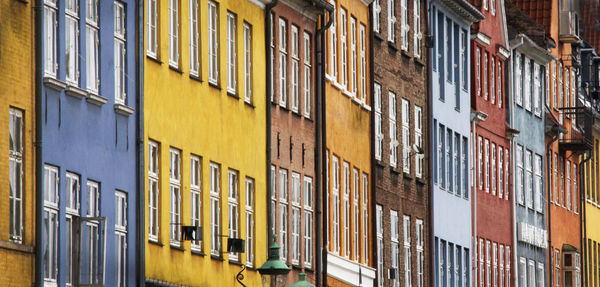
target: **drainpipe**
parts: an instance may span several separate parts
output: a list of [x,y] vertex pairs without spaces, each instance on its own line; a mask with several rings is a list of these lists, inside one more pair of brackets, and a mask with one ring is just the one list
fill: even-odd
[[[317,40],[316,51],[317,66],[316,77],[316,106],[317,115],[316,119],[317,127],[316,137],[317,147],[315,159],[317,171],[316,175],[320,178],[315,181],[319,185],[327,177],[326,170],[323,163],[326,163],[326,110],[325,79],[324,64],[326,60],[326,49],[324,32],[333,24],[334,13],[335,7],[321,0],[312,2],[321,8],[327,10],[329,17],[328,22],[322,27],[317,29],[316,42]],[[328,213],[326,201],[322,203],[322,196],[327,190],[326,183],[323,182],[320,190],[318,186],[315,199],[317,211],[316,230],[316,238],[322,237],[322,241],[316,240],[317,259],[316,262],[316,286],[327,286],[327,254],[326,243],[328,239]],[[325,18],[323,13],[321,19],[323,23]],[[324,247],[320,247],[322,242]]]
[[143,33],[144,29],[144,5],[145,1],[138,1],[137,12],[137,18],[138,22],[136,26],[138,38],[137,41],[138,47],[136,77],[137,81],[136,90],[136,118],[137,122],[136,126],[137,136],[136,134],[137,148],[136,159],[137,191],[137,210],[138,212],[136,221],[137,227],[137,237],[138,243],[136,247],[138,265],[136,263],[137,286],[145,286],[145,236],[146,232],[145,225],[145,174],[144,166],[145,154],[144,150],[145,146],[144,141],[144,101],[143,97],[144,85],[144,67],[143,62],[145,54]]
[[[588,161],[592,159],[592,151],[587,151],[588,157],[580,163],[579,168],[579,175],[580,179],[578,183],[579,183],[579,194],[580,216],[582,220],[580,222],[581,226],[580,229],[583,229],[583,235],[581,238],[581,246],[584,260],[582,261],[587,263],[587,245],[586,240],[587,236],[586,215],[586,211],[585,196],[582,196],[582,190],[585,194],[585,185],[583,167]],[[584,287],[588,285],[587,275],[582,277]],[[587,267],[581,260],[580,263],[583,267],[584,264]],[[582,272],[586,272],[581,267]]]
[[[476,154],[475,151],[477,143],[477,134],[476,130],[478,124],[485,121],[487,118],[487,114],[481,111],[472,111],[470,114],[471,127],[472,133],[472,137],[471,142],[473,143],[471,147],[472,148],[471,152],[473,160],[472,166],[473,174],[473,193],[471,197],[472,203],[472,239],[474,242],[478,242],[477,237],[477,204],[478,186],[476,178],[477,178],[478,172],[477,168],[479,164],[475,164],[475,158]],[[473,257],[472,266],[477,266],[476,257]],[[476,250],[472,251],[476,253]],[[477,276],[477,274],[474,275]]]
[[[434,252],[435,248],[434,223],[434,203],[433,198],[434,194],[433,190],[434,186],[433,169],[433,164],[431,164],[431,157],[433,151],[432,140],[434,138],[432,134],[433,115],[432,110],[433,102],[432,97],[431,70],[431,66],[427,65],[426,81],[427,111],[427,127],[429,127],[428,133],[430,138],[428,145],[427,157],[429,158],[430,164],[427,164],[428,172],[428,217],[429,227],[428,225],[429,243],[429,256],[433,259],[429,260],[429,280],[435,282],[436,274],[435,276],[436,265]],[[430,23],[432,22],[431,15],[431,1],[426,1],[429,5],[426,4],[426,26],[428,35],[430,31]],[[427,47],[427,59],[431,64],[432,58],[431,51],[434,46],[433,44],[432,47]],[[430,35],[432,41],[437,41],[433,35]],[[434,286],[433,282],[429,282],[428,286]],[[435,52],[433,57],[436,57]],[[374,250],[378,250],[375,247]]]
[[42,55],[43,47],[43,20],[43,0],[36,0],[34,9],[35,13],[35,67],[35,121],[36,125],[35,130],[35,172],[36,176],[35,187],[35,198],[36,214],[35,212],[36,223],[35,228],[36,232],[35,237],[35,286],[43,287],[43,268],[42,264],[43,258],[43,202],[43,182],[42,125],[42,109],[43,63]]
[[273,0],[265,6],[265,34],[266,62],[266,90],[265,99],[266,121],[266,177],[267,193],[266,204],[267,216],[268,232],[267,230],[268,237],[265,242],[267,250],[273,237],[273,231],[275,222],[272,222],[272,211],[270,201],[274,191],[271,185],[271,99],[273,95],[272,85],[273,79],[271,60],[273,56],[271,53],[271,31],[272,27],[271,14],[272,9],[278,4],[278,0]]

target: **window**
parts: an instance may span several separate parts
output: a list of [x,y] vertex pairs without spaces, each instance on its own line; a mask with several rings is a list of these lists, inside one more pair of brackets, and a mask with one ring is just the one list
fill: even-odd
[[528,276],[529,286],[536,286],[535,283],[536,283],[535,278],[536,268],[535,263],[533,260],[529,260],[528,263]]
[[508,148],[505,148],[505,150],[504,173],[506,176],[505,185],[504,183],[505,196],[505,200],[509,200],[509,192],[510,194],[508,175],[509,177],[509,170],[510,158],[509,160],[510,154]]
[[545,278],[544,280],[545,275],[544,264],[540,262],[538,262],[537,265],[537,287],[544,287],[545,285]]
[[[72,0],[67,0],[65,3],[65,28],[66,32],[65,39],[65,51],[66,73],[66,82],[78,87],[79,71],[79,18],[78,14],[79,12],[78,1]],[[115,8],[119,5],[116,1],[115,4]]]
[[401,49],[407,51],[408,49],[408,43],[409,31],[410,27],[408,23],[408,5],[407,0],[400,0],[401,4],[401,15],[402,19],[401,28]]
[[116,203],[116,217],[115,228],[117,256],[117,279],[117,286],[122,287],[126,286],[127,279],[127,208],[127,197],[126,193],[119,191],[115,191]]
[[170,184],[170,244],[176,246],[180,246],[181,242],[180,234],[181,234],[180,228],[181,224],[181,155],[180,151],[172,148],[170,150],[170,170],[169,174]]
[[[467,91],[468,87],[467,86],[469,82],[469,75],[468,77],[469,70],[467,66],[467,44],[468,46],[467,39],[467,31],[464,29],[460,29],[460,56],[461,66],[462,78],[461,82],[462,86],[461,86],[464,91]],[[460,96],[461,95],[457,94],[456,107],[460,108],[459,102],[460,100]]]
[[490,152],[491,156],[491,164],[492,168],[491,169],[491,179],[492,195],[496,195],[496,189],[497,185],[496,176],[496,150],[496,144],[494,143],[492,143],[492,147]]
[[[201,175],[201,165],[200,158],[196,156],[190,156],[190,190],[191,206],[190,210],[191,216],[191,226],[202,226],[202,203],[201,182],[202,184]],[[191,242],[191,250],[202,251],[202,240],[196,240]],[[200,236],[197,233],[196,236]]]
[[353,241],[352,239],[353,251],[353,260],[358,262],[359,258],[358,250],[359,252],[359,233],[358,226],[360,209],[359,208],[359,196],[360,182],[359,184],[360,179],[359,170],[355,168],[353,170],[353,207],[352,212],[353,216],[352,225]]
[[541,114],[541,101],[542,95],[541,80],[542,75],[541,77],[542,70],[540,66],[536,63],[534,63],[534,69],[533,67],[534,73],[534,77],[533,98],[533,106],[534,114],[538,116],[542,115]]
[[482,287],[484,286],[484,246],[483,239],[479,239],[479,286]]
[[333,155],[332,167],[333,175],[332,173],[333,181],[333,205],[332,209],[333,221],[333,237],[332,241],[333,245],[333,251],[339,254],[340,246],[340,210],[340,200],[339,196],[340,188],[340,171],[339,161],[337,157]]
[[528,208],[534,208],[533,203],[533,181],[532,162],[533,160],[531,151],[527,150],[526,153],[525,164],[526,168],[525,189],[525,195],[526,203]]
[[115,51],[114,49],[115,57],[114,62],[115,84],[115,103],[126,105],[126,39],[126,13],[125,8],[122,3],[115,1],[114,11],[115,23],[114,31]]
[[363,173],[362,178],[362,196],[363,200],[362,209],[362,236],[363,234],[362,242],[363,246],[362,247],[362,252],[363,264],[368,264],[368,255],[367,251],[369,247],[368,236],[369,225],[368,224],[368,206],[369,202],[368,189],[368,175],[365,173]]
[[512,259],[510,255],[510,247],[508,246],[506,246],[506,250],[505,255],[506,253],[506,258],[505,262],[506,262],[505,276],[505,280],[510,287],[511,277],[511,270],[510,272],[511,261]]
[[311,117],[311,106],[312,94],[311,87],[312,75],[311,52],[311,35],[304,31],[304,92],[304,115],[307,119]]
[[299,61],[300,63],[299,54],[299,30],[297,26],[291,24],[291,54],[292,58],[291,75],[292,97],[292,111],[298,113],[299,107]]
[[566,162],[566,179],[565,186],[566,194],[565,198],[566,202],[566,206],[568,210],[571,210],[571,174],[570,170],[571,166],[571,162],[568,160]]
[[[100,243],[101,245],[100,235],[101,235],[98,221],[90,221],[86,223],[88,232],[88,261],[89,282],[93,284],[101,282],[103,275],[103,268]],[[88,207],[86,216],[91,217],[100,217],[100,196],[99,183],[92,181],[87,181],[87,205]]]
[[503,287],[505,286],[504,281],[505,283],[504,277],[505,279],[504,270],[504,247],[503,245],[499,245],[499,257],[498,255],[499,263],[499,285],[497,286]]
[[[455,192],[460,196],[460,191],[459,187],[460,185],[459,180],[460,180],[459,176],[460,170],[458,154],[459,154],[460,139],[460,135],[458,133],[454,133],[452,141],[450,145],[450,149],[452,154],[450,168],[450,191]],[[453,135],[450,133],[451,137]]]
[[98,1],[94,0],[86,0],[87,3],[86,8],[86,68],[87,88],[90,92],[98,94],[99,90],[99,83],[100,85],[99,76],[99,39],[98,32],[99,34],[98,9]]
[[524,196],[523,192],[524,184],[524,180],[523,159],[523,147],[519,145],[517,145],[516,159],[517,163],[516,185],[516,190],[518,203],[522,205],[524,204]]
[[201,53],[200,44],[200,33],[199,4],[199,0],[189,0],[189,22],[190,26],[189,30],[190,50],[190,75],[200,77],[200,51]]
[[[415,144],[421,151],[423,148],[423,143],[422,145],[423,135],[423,115],[422,108],[416,105],[414,109],[415,117],[415,123],[414,138]],[[416,177],[421,178],[423,175],[423,162],[424,154],[415,153],[415,171]]]
[[367,87],[366,78],[367,71],[366,64],[366,28],[362,23],[360,26],[360,81],[361,79],[360,88],[361,93],[360,97],[362,104],[366,104]]
[[356,99],[357,95],[357,84],[358,86],[357,79],[357,38],[356,40],[357,33],[356,22],[356,18],[351,17],[351,29],[350,33],[351,55],[351,92]]
[[494,242],[493,245],[493,254],[492,252],[493,260],[493,286],[496,287],[498,286],[498,254],[497,243]]
[[374,0],[373,10],[373,31],[377,33],[381,32],[380,31],[380,14],[381,10],[380,1],[382,0]]
[[374,95],[375,117],[375,156],[376,160],[382,160],[383,139],[384,137],[382,127],[382,108],[381,87],[378,83],[374,83]]
[[522,257],[520,257],[519,260],[518,277],[519,275],[518,282],[518,286],[527,286],[527,280],[526,282],[527,272],[526,259]]
[[499,198],[503,198],[504,182],[504,163],[503,159],[504,157],[503,148],[500,146],[498,146],[498,194]]
[[384,285],[384,253],[383,228],[382,223],[383,225],[383,211],[381,205],[376,205],[376,221],[377,251],[377,275],[379,287]]
[[404,286],[412,286],[411,261],[411,248],[410,221],[410,217],[404,214],[403,219],[403,233],[404,249],[403,247],[404,253],[404,273],[405,282]]
[[23,239],[23,188],[23,137],[23,112],[14,108],[10,108],[9,115],[9,138],[10,142],[9,155],[9,165],[10,172],[9,177],[10,193],[9,197],[10,205],[10,239],[18,243],[21,243]]
[[446,64],[446,79],[449,83],[453,81],[452,73],[453,67],[452,58],[453,60],[453,52],[452,48],[453,48],[452,26],[452,21],[450,18],[446,17],[446,32],[444,35],[445,40]]
[[287,107],[287,24],[285,20],[281,18],[279,18],[279,73],[280,78],[279,81],[279,104],[283,107]]
[[292,175],[292,192],[291,196],[292,210],[292,264],[298,265],[300,261],[300,222],[301,214],[300,199],[301,195],[300,186],[300,174],[293,172]]
[[[240,212],[239,207],[239,185],[238,172],[230,169],[228,172],[228,209],[229,229],[228,238],[239,238],[239,216]],[[233,252],[229,254],[229,261],[239,261],[239,253]]]
[[179,21],[179,0],[169,0],[169,65],[178,69],[179,65]]
[[578,175],[577,172],[577,167],[575,163],[573,163],[572,169],[573,177],[572,175],[573,185],[572,196],[573,210],[576,214],[578,212],[577,209],[578,202],[576,198],[577,198],[578,189],[577,180]]
[[489,287],[491,286],[491,242],[488,240],[486,240],[485,252],[486,268],[485,276],[486,278],[486,286]]
[[44,0],[44,24],[45,28],[44,33],[45,33],[44,38],[44,70],[45,76],[56,78],[57,74],[58,67],[57,56],[57,28],[58,24],[57,15],[58,6],[57,4],[57,0]]
[[228,11],[227,14],[227,77],[227,92],[232,94],[236,94],[237,86],[237,77],[236,73],[237,69],[237,46],[236,42],[237,34],[237,19],[236,15]]
[[491,100],[491,104],[495,104],[496,98],[495,91],[496,93],[495,84],[495,79],[496,81],[495,72],[495,60],[493,56],[492,56],[490,60],[491,67],[490,70],[490,88]]
[[158,241],[159,227],[159,177],[160,179],[159,168],[160,163],[159,156],[160,156],[158,143],[151,141],[149,142],[148,167],[148,176],[149,180],[148,189],[149,194],[148,198],[149,204],[149,232],[148,236],[150,241]]
[[73,284],[74,264],[74,258],[73,254],[74,250],[73,246],[74,246],[73,238],[74,226],[73,217],[79,216],[80,202],[80,179],[79,175],[73,173],[67,172],[66,177],[67,182],[66,187],[66,236],[66,284],[70,286]]
[[572,93],[571,102],[571,107],[575,107],[576,105],[577,96],[576,91],[576,86],[575,81],[576,77],[574,68],[571,68],[571,79],[570,77],[571,83],[571,95]]
[[417,287],[424,287],[424,271],[426,267],[424,257],[424,229],[423,220],[417,218],[416,223],[416,247],[417,255],[416,259],[417,263],[417,283],[418,283]]
[[[337,68],[338,63],[337,54],[337,29],[336,24],[337,20],[336,9],[333,14],[333,20],[332,24],[329,29],[330,37],[330,44],[329,46],[330,50],[329,55],[330,53],[330,61],[329,65],[330,69],[330,75],[333,81],[337,81],[337,72],[338,66]],[[331,2],[335,6],[335,2]]]
[[350,214],[350,174],[349,163],[343,161],[343,179],[344,183],[343,204],[342,208],[343,210],[343,220],[344,226],[343,243],[345,248],[344,253],[345,257],[349,257],[350,251],[350,219],[351,221]]
[[420,0],[413,0],[413,23],[414,29],[413,33],[414,39],[413,38],[414,48],[414,56],[418,58],[422,57],[421,56],[421,42],[422,38],[421,23],[421,9]]
[[395,0],[387,0],[388,22],[388,41],[393,42],[391,43],[395,42],[395,24],[396,20],[395,13]]
[[489,93],[488,86],[488,68],[489,64],[488,59],[488,52],[484,52],[483,71],[483,86],[484,98],[487,102],[488,98],[488,91]]
[[219,54],[218,45],[219,35],[218,10],[218,4],[210,0],[208,2],[208,40],[209,74],[209,83],[212,83],[214,85],[218,85],[219,63]]
[[564,191],[565,179],[565,171],[564,173],[565,167],[565,160],[564,156],[561,155],[559,158],[559,177],[560,175],[559,184],[560,199],[560,203],[564,208],[565,204],[565,195]]
[[55,166],[44,165],[44,179],[43,186],[44,194],[43,229],[45,241],[43,243],[43,250],[44,282],[56,285],[58,272],[58,234],[59,230],[58,226],[59,190],[59,183],[58,170]]
[[147,26],[148,26],[147,37],[147,44],[148,42],[147,51],[147,55],[151,57],[156,58],[157,57],[158,45],[158,6],[157,0],[148,0],[147,7],[147,17],[148,21]]
[[394,274],[392,281],[392,287],[399,287],[399,271],[398,273],[399,265],[399,230],[398,226],[399,222],[397,211],[390,210],[390,235],[391,245],[390,249],[391,255],[390,253],[391,259],[391,269],[393,270]]
[[[554,203],[558,205],[559,204],[558,191],[558,180],[559,182],[558,175],[558,158],[556,152],[554,155],[553,167],[554,166],[553,172],[554,184],[554,193],[553,200],[554,198]],[[551,152],[550,155],[551,157]]]
[[403,156],[403,171],[406,173],[410,173],[410,154],[412,148],[410,144],[410,105],[408,101],[402,98],[402,134]]
[[481,49],[477,45],[476,50],[476,94],[477,96],[481,96]]
[[524,87],[523,85],[524,93],[524,101],[525,109],[530,112],[532,107],[531,102],[531,90],[532,86],[531,79],[531,63],[529,58],[523,57],[524,59]]
[[341,83],[345,90],[347,89],[348,79],[348,72],[347,59],[348,53],[347,48],[348,50],[347,37],[347,12],[343,7],[340,11],[340,38],[341,44],[340,42],[341,52],[340,56],[341,58]]
[[516,51],[515,58],[515,98],[517,105],[521,106],[523,102],[523,98],[522,89],[523,89],[522,76],[523,71],[522,68],[522,61],[521,54],[517,52]]
[[468,200],[470,191],[469,189],[468,170],[468,161],[467,156],[469,148],[468,149],[468,145],[469,147],[468,138],[464,136],[462,138],[462,146],[461,161],[462,171],[461,175],[462,181],[461,179],[463,197]]
[[480,137],[479,135],[477,139],[478,141],[478,149],[477,153],[478,159],[478,175],[479,189],[482,190],[483,188],[483,162],[482,158],[483,150],[483,143],[481,135]]
[[486,10],[487,12],[488,8],[488,0],[483,0],[483,4],[484,10]]
[[390,166],[397,167],[397,148],[399,144],[397,137],[396,116],[396,96],[393,92],[389,92],[389,122],[390,144]]
[[243,27],[244,45],[244,96],[245,102],[252,103],[252,80],[253,82],[252,73],[252,27],[248,23],[244,23]]
[[556,60],[553,60],[550,64],[550,68],[552,75],[552,87],[553,91],[552,95],[553,99],[553,106],[555,109],[558,108],[558,102],[557,89],[556,66]]
[[544,192],[542,189],[542,168],[543,166],[542,157],[543,156],[535,154],[534,171],[535,175],[534,192],[534,199],[535,209],[539,212],[543,212],[543,202],[544,204],[543,196]]
[[246,246],[245,250],[246,252],[246,266],[250,267],[254,266],[254,231],[255,222],[254,221],[254,208],[255,204],[254,187],[254,180],[250,178],[246,178],[245,186],[246,188],[246,242],[245,240]]
[[313,200],[312,202],[313,195],[313,191],[312,178],[304,176],[304,181],[304,241],[304,266],[308,268],[312,267],[313,249]]
[[563,94],[564,90],[563,81],[563,67],[562,62],[559,62],[558,67],[557,73],[558,75],[558,108],[560,108],[564,106]]
[[497,77],[497,95],[498,107],[501,108],[502,108],[502,84],[503,86],[502,79],[502,74],[501,61],[499,60],[497,64],[497,70],[498,68]]
[[555,273],[554,271],[555,276],[554,280],[555,284],[556,287],[560,287],[561,286],[560,275],[561,271],[560,256],[560,251],[557,249],[556,248],[554,255]]
[[220,224],[221,220],[220,197],[220,166],[214,163],[210,163],[210,217],[211,249],[211,255],[217,256],[221,256],[221,237]]
[[495,0],[490,0],[491,14],[494,15],[496,14],[496,7]]
[[441,188],[445,188],[447,187],[446,182],[447,178],[446,173],[446,154],[445,150],[446,142],[446,135],[445,137],[446,131],[445,126],[441,125],[439,127],[439,141],[438,145],[439,159],[439,172],[440,182]]
[[484,153],[485,151],[484,157],[485,155],[484,162],[485,184],[485,190],[488,194],[490,190],[490,179],[489,175],[490,171],[490,149],[489,140],[485,138],[485,144],[484,149],[485,147]]

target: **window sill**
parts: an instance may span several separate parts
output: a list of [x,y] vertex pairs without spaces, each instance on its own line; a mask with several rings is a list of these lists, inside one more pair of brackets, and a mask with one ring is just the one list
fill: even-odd
[[352,99],[354,98],[353,94],[345,88],[344,88],[342,93],[349,98]]
[[408,51],[404,49],[401,49],[401,55],[405,57],[410,59],[411,57],[412,59],[412,55],[410,55]]
[[396,174],[399,174],[403,172],[397,167],[394,167],[390,166],[391,173],[392,172]]
[[388,48],[390,48],[394,53],[398,51],[399,50],[395,43],[393,42],[389,42],[388,40],[387,44],[388,42]]
[[415,63],[421,67],[424,67],[425,65],[424,60],[423,62],[422,57],[414,57],[413,60]]
[[424,177],[416,177],[416,181],[418,184],[425,185],[426,183],[426,181],[422,178]]
[[151,244],[156,245],[160,247],[162,247],[165,245],[161,243],[157,240],[153,239],[149,239],[148,242]]
[[173,65],[169,65],[169,69],[174,71],[180,74],[183,74],[183,72],[180,68],[172,66]]
[[50,88],[60,92],[66,88],[66,83],[63,82],[55,78],[46,76],[43,79],[43,81],[44,85]]
[[210,86],[219,90],[221,90],[221,87],[217,84],[213,82],[209,81],[209,86]]
[[305,272],[312,272],[310,273],[314,272],[314,269],[310,266],[307,267],[306,264],[304,268]]
[[367,105],[368,104],[363,104],[362,107],[363,109],[369,112],[371,112],[371,106]]
[[234,265],[243,266],[242,262],[238,260],[229,260],[229,263]]
[[240,99],[240,97],[234,93],[233,93],[229,91],[227,91],[227,95],[238,100]]
[[361,100],[359,99],[358,98],[354,92],[352,95],[352,98],[353,102],[360,106],[362,106],[362,104],[363,104]]
[[203,80],[198,76],[191,74],[188,76],[192,79],[201,83],[203,83]]
[[0,240],[0,249],[4,249],[16,251],[26,253],[33,253],[34,251],[34,247],[29,245],[26,245],[18,243],[12,241]]
[[198,250],[191,249],[191,254],[196,255],[203,256],[207,255],[203,252],[204,251]]
[[411,174],[404,171],[403,170],[403,175],[404,179],[411,180],[413,179],[413,176]]
[[78,99],[82,99],[86,97],[87,96],[87,92],[86,91],[75,86],[70,85],[67,85],[66,89],[65,87],[65,94],[73,97]]
[[184,252],[186,250],[183,247],[172,244],[170,244],[170,248],[176,250]]
[[313,122],[313,120],[310,116],[305,114],[304,117],[304,119],[308,121]]
[[117,114],[120,114],[124,116],[129,116],[133,114],[134,113],[134,109],[126,105],[122,104],[114,104],[114,109]]
[[385,163],[381,160],[375,160],[377,166],[384,168],[385,168]]
[[107,103],[108,99],[91,92],[90,91],[87,95],[87,102],[101,107],[103,105]]
[[161,65],[164,63],[157,58],[157,57],[146,54],[146,58],[152,61]]
[[256,108],[253,104],[246,101],[244,101],[245,105],[246,106],[251,108],[254,109]]
[[292,264],[292,268],[298,270],[302,270],[302,266],[298,263],[294,263],[296,264]]
[[214,259],[220,261],[224,261],[224,258],[222,256],[218,256],[213,254],[211,254],[211,259]]
[[288,112],[289,112],[289,110],[286,105],[281,105],[280,103],[279,107],[280,109],[285,111]]
[[373,31],[374,39],[379,40],[381,42],[385,41],[383,37],[382,38],[379,32],[377,32]]

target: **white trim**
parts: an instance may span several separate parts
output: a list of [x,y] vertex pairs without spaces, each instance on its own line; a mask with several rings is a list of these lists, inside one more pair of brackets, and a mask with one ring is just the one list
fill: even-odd
[[491,37],[483,33],[479,32],[476,34],[472,35],[472,39],[474,40],[481,45],[485,47],[489,46],[491,42]]
[[362,264],[357,263],[330,252],[328,252],[327,257],[328,275],[341,281],[352,285],[353,286],[373,286],[376,273],[376,269],[370,267]]

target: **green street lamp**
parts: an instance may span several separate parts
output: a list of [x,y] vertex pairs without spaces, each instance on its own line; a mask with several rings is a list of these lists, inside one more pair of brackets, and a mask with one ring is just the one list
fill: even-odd
[[306,280],[306,275],[305,273],[301,273],[300,272],[298,281],[288,286],[289,287],[315,287],[315,286],[307,281]]
[[279,251],[280,247],[276,242],[276,235],[273,235],[273,243],[270,245],[268,253],[268,259],[258,270],[261,276],[263,285],[265,287],[282,287],[286,284],[287,275],[291,269],[284,262],[280,260]]

